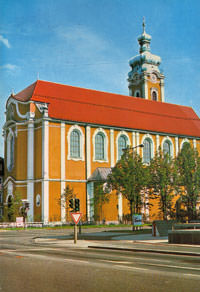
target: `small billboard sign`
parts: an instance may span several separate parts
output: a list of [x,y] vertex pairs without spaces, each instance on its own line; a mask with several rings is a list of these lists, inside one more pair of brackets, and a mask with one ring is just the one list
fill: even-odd
[[16,217],[16,226],[19,227],[24,227],[24,222],[23,217]]
[[141,226],[143,224],[142,221],[142,215],[138,214],[134,214],[132,217],[133,226]]

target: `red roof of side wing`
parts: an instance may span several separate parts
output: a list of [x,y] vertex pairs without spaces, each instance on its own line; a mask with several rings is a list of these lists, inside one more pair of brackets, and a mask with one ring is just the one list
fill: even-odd
[[64,85],[39,80],[14,96],[17,100],[26,101],[30,100],[49,103],[49,116],[53,118],[78,122],[134,129],[189,136],[200,137],[200,120],[192,108],[168,103],[152,101],[133,97],[103,92]]

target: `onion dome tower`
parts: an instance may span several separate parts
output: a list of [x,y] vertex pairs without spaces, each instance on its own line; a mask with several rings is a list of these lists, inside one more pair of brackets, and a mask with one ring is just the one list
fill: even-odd
[[136,56],[130,59],[129,64],[132,70],[128,74],[128,79],[129,95],[146,99],[157,101],[164,101],[164,75],[160,71],[159,66],[161,63],[161,59],[159,56],[153,55],[150,51],[151,36],[145,32],[145,22],[143,18],[143,30],[142,34],[138,37],[139,49],[139,55]]

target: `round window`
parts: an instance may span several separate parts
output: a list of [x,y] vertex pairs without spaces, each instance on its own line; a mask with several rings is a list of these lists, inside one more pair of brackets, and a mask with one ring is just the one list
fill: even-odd
[[39,207],[40,205],[40,197],[39,193],[36,197],[36,206]]

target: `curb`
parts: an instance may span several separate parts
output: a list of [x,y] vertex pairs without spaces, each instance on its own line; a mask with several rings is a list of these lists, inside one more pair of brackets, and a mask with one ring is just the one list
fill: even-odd
[[200,253],[188,252],[182,252],[166,250],[161,250],[145,249],[129,248],[111,247],[93,246],[88,246],[88,248],[98,249],[111,250],[122,251],[137,252],[150,253],[167,254],[177,255],[190,256],[196,256],[200,257]]

